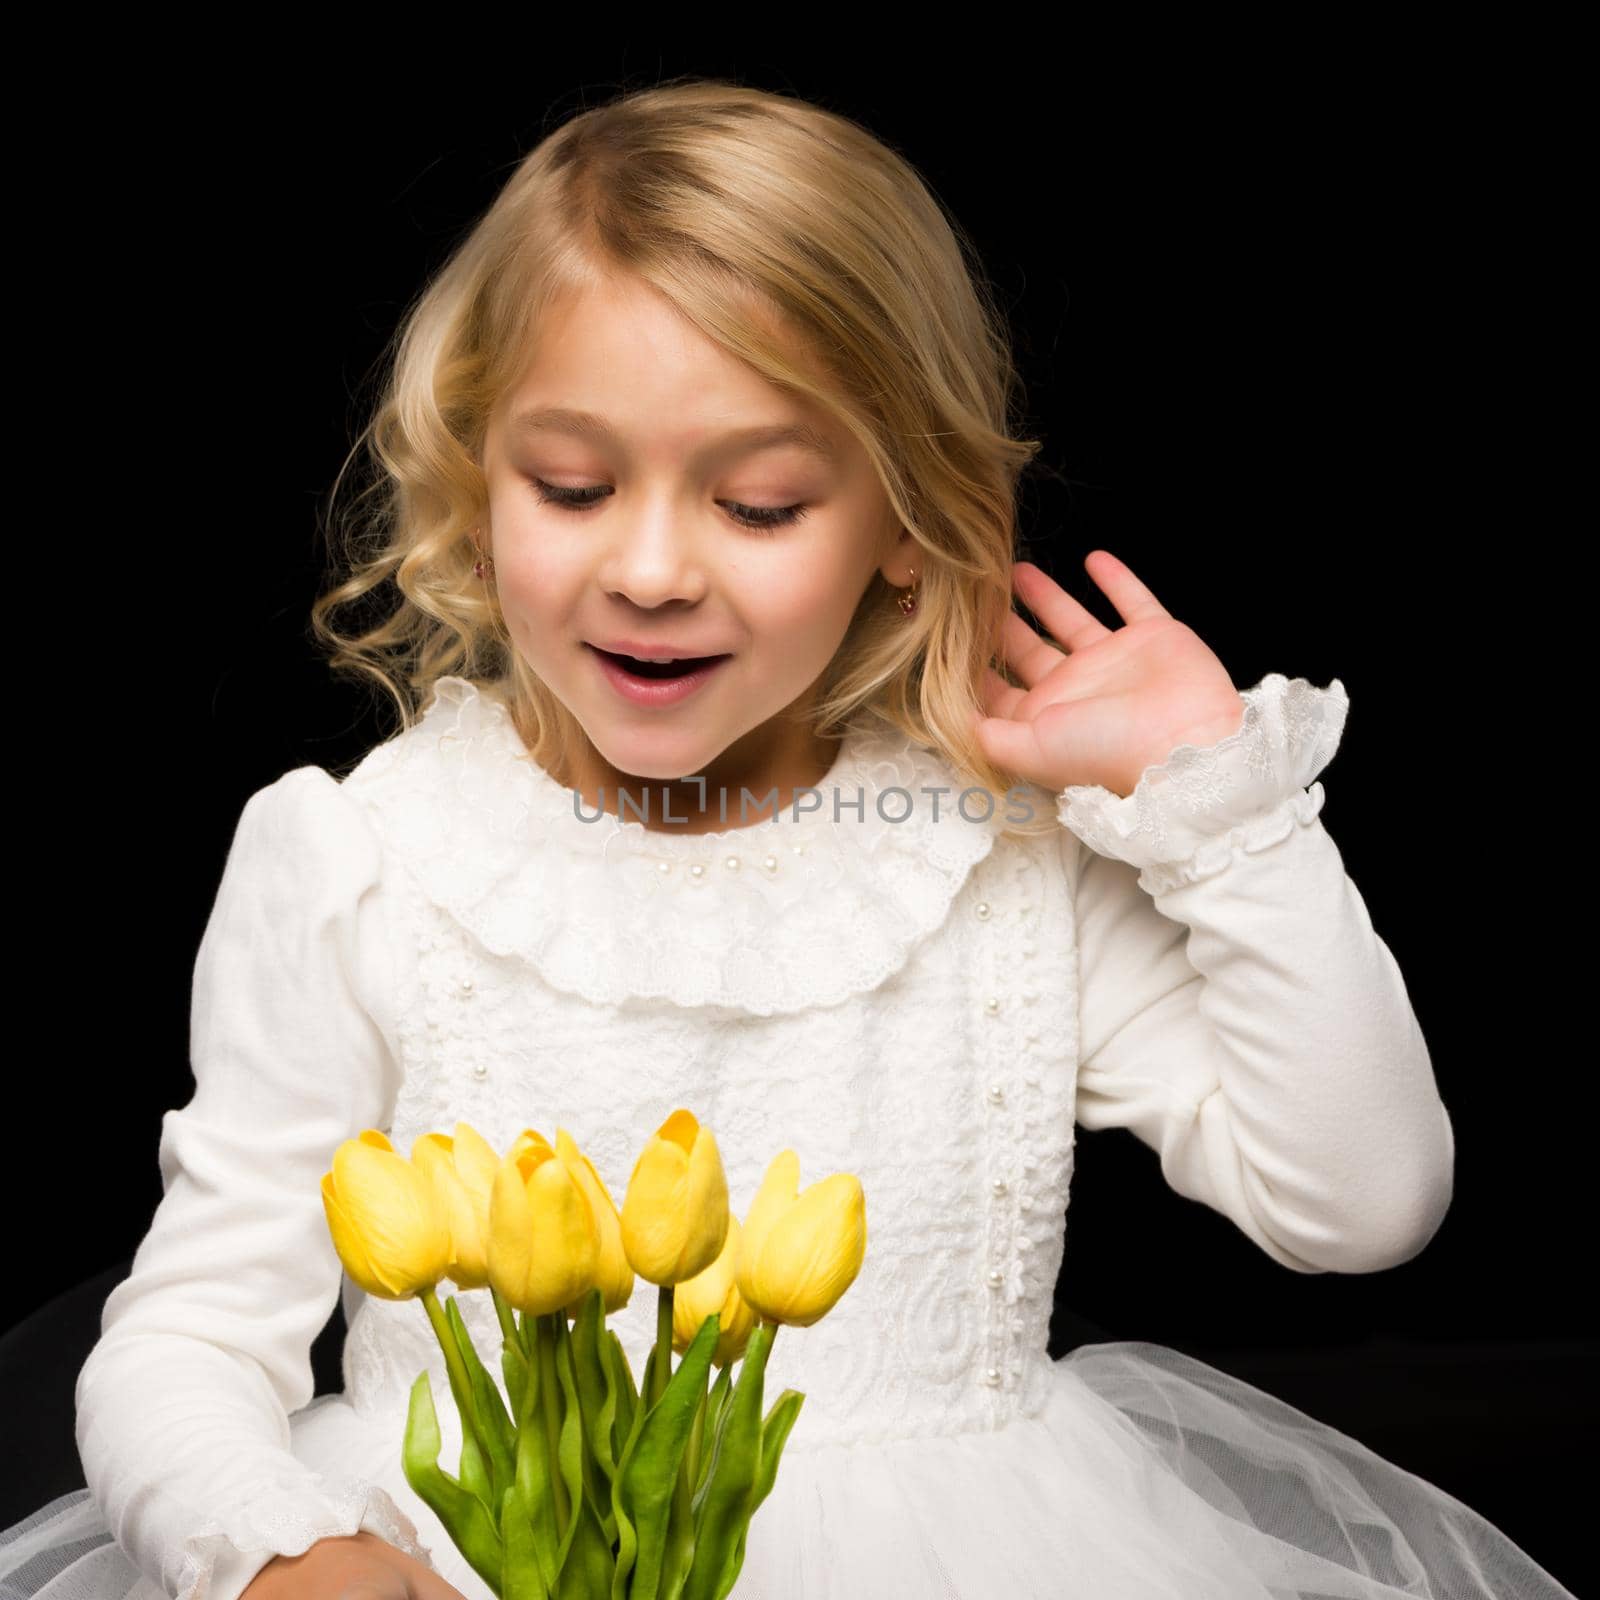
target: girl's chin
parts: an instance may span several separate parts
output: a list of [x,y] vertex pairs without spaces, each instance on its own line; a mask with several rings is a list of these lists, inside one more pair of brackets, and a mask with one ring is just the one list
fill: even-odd
[[664,748],[660,740],[652,740],[647,750],[632,745],[625,739],[615,739],[603,745],[596,741],[596,747],[611,771],[603,781],[610,783],[653,785],[682,782],[690,778],[703,777],[705,767],[722,752],[701,741],[687,741],[677,748]]

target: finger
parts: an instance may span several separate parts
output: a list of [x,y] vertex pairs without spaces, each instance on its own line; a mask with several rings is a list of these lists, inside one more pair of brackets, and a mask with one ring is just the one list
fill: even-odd
[[406,1600],[467,1600],[462,1592],[438,1573],[430,1569],[419,1570],[414,1566],[406,1575],[411,1586],[406,1593]]
[[1061,788],[1062,749],[1070,747],[1069,730],[1076,728],[1084,715],[1084,706],[1069,702],[1045,705],[1029,720],[984,719],[976,730],[975,737],[997,766],[1008,769],[1028,781],[1056,788]]
[[1031,562],[1019,562],[1014,568],[1014,583],[1025,605],[1042,621],[1049,632],[1068,652],[1084,648],[1106,636],[1110,631],[1081,604],[1057,584],[1041,569]]
[[416,1574],[412,1579],[413,1588],[408,1592],[408,1600],[467,1600],[462,1592],[443,1578],[430,1573],[426,1575]]
[[1008,683],[991,667],[986,667],[981,692],[983,709],[987,715],[1012,718],[1017,716],[1017,707],[1026,697],[1027,691]]
[[413,1600],[466,1600],[466,1596],[461,1591],[441,1577],[431,1573],[420,1575],[413,1579],[415,1586],[413,1593]]
[[1130,623],[1145,617],[1171,615],[1155,596],[1126,565],[1108,551],[1095,550],[1085,560],[1085,565],[1094,580],[1111,601],[1124,621]]
[[1010,611],[1002,628],[1001,650],[1004,661],[1029,689],[1036,687],[1065,657],[1064,652],[1053,644],[1042,639],[1015,611]]
[[990,716],[979,721],[976,728],[976,736],[981,748],[997,767],[1028,777],[1040,768],[1042,755],[1035,723]]

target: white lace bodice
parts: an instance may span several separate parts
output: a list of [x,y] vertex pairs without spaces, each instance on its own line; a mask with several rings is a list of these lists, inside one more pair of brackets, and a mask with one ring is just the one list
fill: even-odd
[[[1077,984],[1068,872],[1074,841],[1063,829],[1026,848],[956,811],[950,776],[933,757],[892,736],[852,737],[820,788],[826,813],[709,835],[665,835],[634,823],[578,821],[571,794],[527,761],[503,708],[460,681],[446,681],[419,738],[384,747],[344,784],[407,863],[387,898],[397,975],[396,1041],[405,1072],[390,1135],[398,1150],[462,1117],[502,1149],[526,1126],[571,1131],[620,1202],[638,1149],[676,1105],[688,1106],[718,1137],[734,1210],[742,1218],[772,1157],[787,1146],[800,1153],[802,1186],[838,1170],[856,1173],[867,1195],[868,1249],[860,1277],[827,1319],[779,1335],[767,1381],[809,1396],[791,1446],[997,1426],[1029,1399],[1028,1378],[1044,1355],[1071,1167]],[[416,1305],[365,1301],[354,1313],[345,1355],[346,1388],[358,1405],[403,1413],[403,1396],[425,1364],[444,1382],[438,1345]],[[628,1308],[611,1318],[638,1376],[655,1331],[657,1288],[641,1281]],[[461,1306],[482,1352],[496,1352],[500,1335],[489,1296],[475,1292]]]

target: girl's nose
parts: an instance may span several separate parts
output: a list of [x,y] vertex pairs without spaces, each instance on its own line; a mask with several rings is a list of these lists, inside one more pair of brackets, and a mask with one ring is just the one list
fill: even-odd
[[695,602],[704,596],[709,580],[704,552],[682,520],[666,515],[644,519],[629,530],[618,530],[616,541],[604,555],[597,574],[599,583],[609,595],[625,599],[642,608],[654,608],[673,601]]

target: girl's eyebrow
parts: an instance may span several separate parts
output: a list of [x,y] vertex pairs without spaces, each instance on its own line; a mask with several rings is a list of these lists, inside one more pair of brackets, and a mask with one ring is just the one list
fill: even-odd
[[[746,452],[783,446],[795,446],[819,456],[831,465],[837,458],[837,446],[829,436],[803,422],[749,426],[728,431],[707,446],[707,453],[730,451]],[[606,419],[595,413],[568,407],[546,406],[522,412],[511,419],[511,430],[519,435],[542,431],[560,432],[599,443],[613,443],[617,437],[615,429]]]

